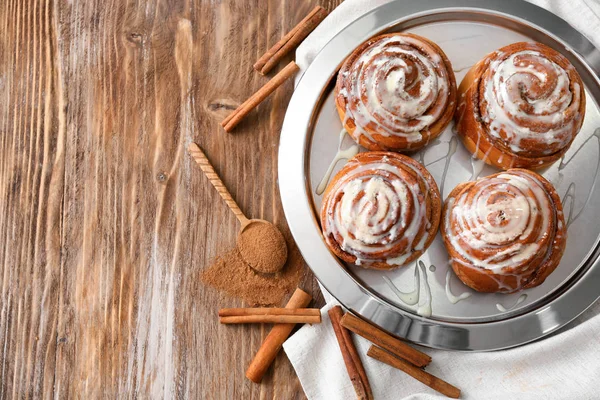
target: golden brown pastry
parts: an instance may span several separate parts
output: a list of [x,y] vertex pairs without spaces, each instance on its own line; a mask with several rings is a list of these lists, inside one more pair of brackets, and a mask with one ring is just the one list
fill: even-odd
[[367,152],[356,155],[334,177],[325,191],[321,211],[321,225],[326,242],[332,252],[344,261],[370,268],[381,269],[390,269],[413,262],[426,250],[435,237],[438,228],[441,211],[441,203],[439,191],[433,178],[421,164],[409,157],[397,153],[387,152]]
[[567,236],[561,202],[552,184],[536,173],[525,169],[511,169],[474,181],[460,184],[451,192],[444,205],[441,227],[442,236],[451,260],[452,267],[457,276],[468,286],[480,292],[502,292],[509,293],[540,285],[557,267],[564,252]]
[[370,150],[416,151],[420,149],[439,135],[451,121],[456,105],[456,82],[450,62],[439,46],[427,39],[413,34],[390,33],[375,37],[362,44],[347,58],[338,74],[335,95],[336,106],[344,127],[357,143]]
[[567,59],[556,51],[542,44],[521,42],[509,45],[489,54],[472,68],[463,79],[458,90],[458,107],[455,115],[456,129],[464,144],[470,152],[487,163],[503,169],[516,168],[538,169],[553,163],[564,155],[582,126],[585,113],[585,92],[580,76]]

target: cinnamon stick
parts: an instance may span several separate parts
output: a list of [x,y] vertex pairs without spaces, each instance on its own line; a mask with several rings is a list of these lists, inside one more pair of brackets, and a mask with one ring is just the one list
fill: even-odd
[[247,100],[243,103],[226,118],[221,124],[226,131],[229,132],[251,111],[267,97],[278,87],[297,72],[299,68],[296,63],[292,61],[260,89]]
[[263,308],[228,308],[220,309],[218,312],[219,317],[237,316],[256,315],[275,315],[298,316],[316,316],[321,317],[320,310],[316,308],[300,308],[296,309],[280,308],[273,308],[265,307]]
[[341,320],[342,326],[370,341],[397,356],[408,361],[413,364],[419,367],[423,367],[427,365],[431,362],[431,357],[424,353],[393,337],[380,329],[357,317],[347,312]]
[[368,351],[367,355],[377,360],[400,370],[446,396],[453,398],[459,398],[461,391],[456,387],[401,359],[376,346],[371,346]]
[[263,75],[267,74],[276,64],[303,41],[322,21],[327,15],[327,10],[317,5],[307,16],[290,31],[273,46],[252,66]]
[[222,324],[233,324],[256,323],[264,323],[287,324],[306,323],[313,324],[322,322],[320,316],[290,315],[244,315],[240,316],[228,316],[219,318],[219,322]]
[[362,363],[350,335],[349,331],[342,327],[340,323],[343,313],[341,306],[335,306],[328,311],[333,328],[343,357],[349,376],[359,400],[372,400],[373,396],[371,388]]
[[[260,383],[264,374],[275,358],[281,348],[283,343],[287,338],[296,324],[289,324],[279,324],[275,325],[265,339],[262,345],[251,362],[246,372],[246,377],[256,383]],[[290,309],[307,307],[312,299],[310,295],[299,288],[298,287],[284,308]]]

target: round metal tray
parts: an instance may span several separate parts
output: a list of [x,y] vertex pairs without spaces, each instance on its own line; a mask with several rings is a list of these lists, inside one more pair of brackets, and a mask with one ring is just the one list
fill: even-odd
[[[484,351],[512,347],[532,341],[552,332],[569,322],[600,297],[600,268],[598,264],[600,233],[600,191],[596,184],[600,161],[600,52],[582,35],[560,18],[538,7],[519,0],[452,1],[426,0],[411,2],[400,0],[382,6],[355,20],[330,41],[316,57],[302,77],[290,102],[282,130],[279,154],[279,183],[284,210],[293,235],[307,263],[327,290],[350,310],[393,334],[423,345],[443,349]],[[334,105],[332,92],[337,70],[347,55],[362,42],[385,31],[409,31],[426,37],[438,43],[452,62],[458,83],[471,66],[489,52],[510,43],[521,41],[536,41],[551,46],[569,58],[580,74],[586,87],[587,107],[584,125],[565,158],[544,171],[543,175],[553,182],[562,198],[566,217],[569,221],[567,249],[561,263],[554,273],[539,287],[511,295],[476,293],[462,284],[449,269],[448,257],[439,235],[418,263],[387,272],[375,271],[341,263],[327,248],[322,237],[318,219],[321,197],[314,192],[338,150],[338,134],[342,127]],[[436,180],[444,198],[455,185],[476,175],[484,176],[497,171],[488,165],[481,170],[464,147],[458,142],[449,127],[436,142],[413,156],[425,164]],[[417,285],[421,306],[406,304],[396,293],[411,291]],[[469,293],[469,297],[454,304],[448,290],[453,294]],[[423,302],[431,303],[432,314],[423,314]],[[349,147],[353,142],[346,136],[341,148]],[[334,174],[344,163],[338,162]]]

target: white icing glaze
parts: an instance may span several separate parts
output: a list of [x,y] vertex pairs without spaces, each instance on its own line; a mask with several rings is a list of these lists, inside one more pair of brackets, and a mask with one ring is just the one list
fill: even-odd
[[450,281],[452,274],[452,270],[448,269],[446,276],[445,290],[446,296],[450,303],[455,304],[470,297],[471,297],[471,293],[467,292],[464,292],[458,296],[455,296],[452,292],[450,286]]
[[501,312],[506,312],[511,310],[515,308],[520,304],[527,298],[527,294],[521,294],[518,298],[513,305],[506,307],[499,303],[496,304],[496,308]]
[[443,173],[441,179],[440,189],[440,193],[443,198],[444,194],[444,190],[446,178],[452,156],[454,155],[457,149],[458,139],[456,135],[453,135],[450,140],[448,146],[448,151],[445,157],[445,163]]
[[[414,289],[410,292],[401,292],[387,276],[383,276],[383,279],[398,298],[407,305],[417,305],[416,313],[424,317],[430,317],[432,314],[432,296],[425,265],[420,259],[414,268]],[[420,277],[422,277],[423,284],[422,286]]]
[[347,133],[345,129],[342,129],[339,136],[338,150],[332,161],[329,166],[325,174],[317,187],[316,192],[317,196],[323,194],[329,181],[334,168],[338,161],[345,159],[347,160],[355,156],[359,151],[359,145],[353,145],[348,148],[344,150],[341,149],[342,144],[345,134]]
[[[387,163],[385,157],[378,161],[357,165],[347,177],[338,180],[328,193],[328,199],[337,199],[325,202],[327,220],[324,233],[327,238],[333,235],[343,251],[356,257],[355,263],[359,265],[377,262],[385,262],[390,265],[403,265],[415,250],[422,250],[430,236],[428,230],[427,207],[417,180],[424,184],[427,192],[431,193],[428,183],[419,170],[410,164],[397,161]],[[410,171],[417,176],[411,182],[402,177],[411,176],[405,171]],[[402,169],[396,164],[401,163]]]
[[423,297],[420,293],[417,311],[417,315],[418,314],[424,317],[430,317],[432,314],[432,298],[431,289],[429,285],[425,264],[420,260],[417,262],[423,277]]
[[577,82],[571,82],[569,75],[572,69],[566,70],[537,51],[525,50],[514,53],[505,59],[500,56],[490,62],[489,68],[490,78],[484,79],[482,120],[488,125],[490,135],[501,141],[515,154],[542,156],[552,154],[568,145],[576,133],[576,125],[579,121],[577,112],[581,99],[581,88]]
[[[570,162],[591,139],[595,139],[597,141],[598,149],[598,155],[596,158],[596,167],[593,178],[592,183],[583,206],[581,208],[576,214],[574,213],[575,197],[575,192],[576,186],[574,182],[569,185],[566,193],[563,199],[563,205],[569,204],[569,211],[566,223],[568,229],[583,213],[589,204],[596,186],[598,175],[600,171],[600,128],[597,128],[591,136],[585,140],[583,144],[579,147],[569,159],[565,161],[564,156],[561,160],[558,170],[560,171],[566,167]],[[562,174],[558,175],[562,177]]]
[[[353,134],[356,140],[362,134],[372,139],[363,128],[367,126],[376,127],[378,132],[384,136],[401,136],[409,142],[418,142],[422,140],[421,131],[425,130],[442,116],[447,106],[450,86],[442,58],[437,53],[427,53],[424,48],[431,49],[430,45],[409,37],[400,35],[378,39],[370,44],[343,74],[345,81],[338,94],[346,99],[346,118],[353,118],[357,128]],[[417,93],[410,92],[418,86]]]
[[545,246],[549,239],[548,235],[549,225],[555,218],[553,205],[541,182],[531,175],[518,172],[509,172],[499,174],[493,177],[476,181],[470,189],[461,193],[458,198],[449,198],[444,224],[445,235],[450,244],[459,256],[451,261],[461,263],[466,266],[485,268],[497,274],[503,274],[505,267],[523,268]]
[[410,292],[403,292],[399,290],[387,276],[383,276],[383,279],[390,288],[399,299],[403,302],[408,305],[415,305],[419,301],[420,281],[418,269],[415,266],[414,275],[414,289]]
[[[472,174],[469,180],[474,180],[478,178],[482,171],[485,164],[484,160],[481,160],[477,158],[473,157],[471,157]],[[501,162],[500,159],[499,162]]]

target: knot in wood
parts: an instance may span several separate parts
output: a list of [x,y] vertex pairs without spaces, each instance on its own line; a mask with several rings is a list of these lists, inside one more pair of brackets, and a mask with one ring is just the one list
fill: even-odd
[[126,35],[127,42],[128,41],[134,45],[140,47],[143,43],[143,37],[141,33],[135,32],[131,32]]
[[162,183],[166,181],[167,179],[168,178],[166,173],[165,172],[161,172],[157,174],[156,179],[160,182]]

